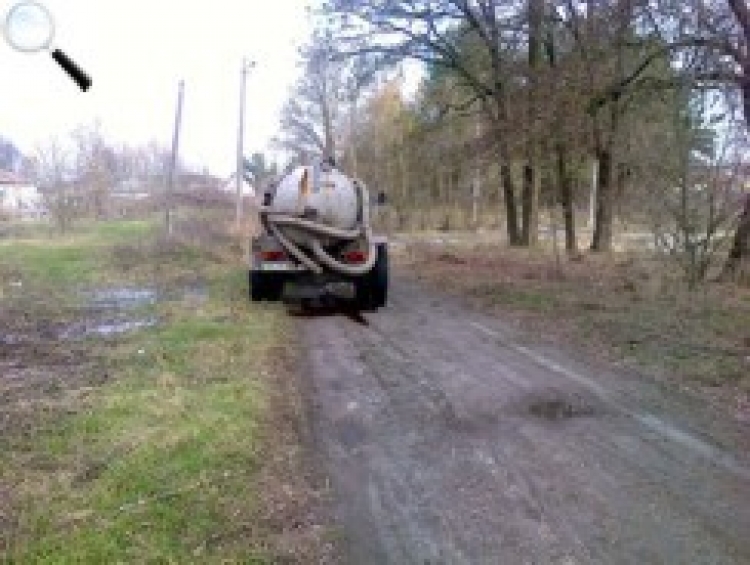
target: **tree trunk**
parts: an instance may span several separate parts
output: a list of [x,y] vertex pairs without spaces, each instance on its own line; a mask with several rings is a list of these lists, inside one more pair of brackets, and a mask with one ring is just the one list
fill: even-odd
[[409,177],[405,157],[406,150],[404,140],[403,132],[401,132],[398,155],[399,165],[399,173],[402,193],[407,201],[413,199],[408,198],[410,194]]
[[533,246],[537,244],[538,240],[538,175],[539,171],[532,166],[531,161],[523,167],[522,218],[522,224],[521,245],[526,246]]
[[742,263],[750,260],[750,195],[746,195],[744,206],[728,257],[723,270],[723,278],[732,278],[741,272],[742,268]]
[[334,129],[330,110],[326,104],[323,104],[323,117],[324,133],[325,137],[324,141],[325,145],[323,149],[324,153],[323,157],[336,157],[336,149],[335,144]]
[[568,172],[567,161],[567,153],[561,143],[558,143],[556,148],[557,168],[558,181],[560,190],[561,203],[563,210],[565,230],[566,250],[570,255],[574,254],[578,251],[575,224],[573,185],[571,176]]
[[521,244],[525,246],[532,246],[538,243],[538,176],[540,172],[538,168],[537,131],[536,122],[538,114],[537,110],[538,88],[538,70],[541,47],[541,32],[544,9],[544,0],[528,0],[529,40],[528,54],[529,76],[529,101],[527,115],[526,163],[523,170],[522,199],[522,235]]
[[612,176],[611,172],[612,166],[612,158],[611,149],[598,149],[596,155],[599,167],[599,173],[597,178],[595,223],[591,251],[602,252],[609,252],[612,248],[613,203]]
[[[742,263],[750,260],[750,195],[745,197],[745,202],[744,206],[737,229],[734,235],[732,246],[728,257],[723,269],[724,276],[735,276],[741,268]],[[742,84],[742,90],[746,128],[750,131],[750,76],[746,76]]]
[[511,246],[520,246],[522,242],[518,222],[517,208],[515,194],[515,188],[510,163],[503,159],[500,165],[500,172],[504,198],[506,215],[506,230],[508,241]]

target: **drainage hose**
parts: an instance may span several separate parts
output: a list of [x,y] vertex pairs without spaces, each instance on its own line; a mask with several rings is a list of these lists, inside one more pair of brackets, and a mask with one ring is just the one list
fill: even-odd
[[[369,195],[367,189],[362,183],[355,180],[354,184],[358,191],[359,201],[362,207],[362,219],[358,226],[351,230],[344,230],[325,225],[311,220],[276,212],[270,206],[260,206],[260,212],[261,220],[265,226],[278,240],[285,250],[316,274],[322,273],[324,266],[338,273],[346,275],[363,275],[372,269],[376,259],[377,250],[374,243],[370,224]],[[368,247],[367,258],[364,263],[355,265],[343,263],[326,252],[320,241],[320,236],[348,240],[352,240],[363,235]],[[304,250],[283,233],[283,227],[291,227],[305,231],[309,234],[311,241],[310,245],[314,258],[307,255]]]

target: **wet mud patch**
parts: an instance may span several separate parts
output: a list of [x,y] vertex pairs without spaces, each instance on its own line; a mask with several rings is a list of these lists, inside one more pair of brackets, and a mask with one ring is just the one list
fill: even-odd
[[116,287],[115,288],[99,289],[84,291],[81,294],[87,305],[92,308],[99,309],[124,309],[128,310],[145,306],[154,305],[157,303],[158,293],[155,289],[149,288],[138,288]]
[[87,320],[75,323],[65,327],[59,332],[59,338],[63,340],[70,340],[83,339],[89,337],[111,337],[120,335],[155,326],[158,322],[155,317],[149,317],[134,319],[130,318],[120,319],[101,319]]
[[345,415],[336,420],[334,424],[338,443],[346,449],[351,451],[366,443],[367,437],[367,430],[365,425],[360,419],[350,415]]
[[578,403],[560,399],[550,399],[546,400],[540,400],[533,403],[529,406],[529,413],[536,417],[548,420],[558,420],[579,417],[587,417],[596,415],[595,409],[591,406],[583,403]]
[[0,341],[0,384],[18,377],[16,372],[31,368],[42,368],[47,369],[55,367],[65,369],[77,366],[91,357],[91,351],[87,348],[66,344],[57,340],[46,341],[39,339],[34,339],[30,336],[25,336],[23,340],[8,344]]
[[[35,431],[69,411],[78,391],[104,384],[112,378],[113,372],[99,346],[157,324],[154,310],[160,295],[152,288],[119,286],[111,288],[78,289],[62,296],[50,295],[45,302],[40,294],[31,291],[0,310],[0,318],[3,322],[0,332],[0,434],[8,435],[33,436]],[[9,447],[0,436],[0,448]]]
[[34,328],[19,329],[13,333],[0,333],[0,360],[11,362],[19,355],[31,352],[39,353],[41,362],[45,360],[48,355],[46,350],[53,348],[61,342],[77,341],[91,337],[113,337],[154,326],[159,322],[155,316],[135,317],[127,317],[121,314],[116,314],[107,311],[97,312],[82,310],[80,315],[64,321],[47,321],[38,323]]
[[474,434],[493,431],[507,419],[530,419],[545,423],[562,422],[580,419],[596,418],[608,415],[610,411],[603,401],[593,393],[585,390],[563,390],[551,388],[537,390],[513,396],[504,401],[490,399],[476,399],[471,402],[444,402],[441,411],[450,431]]
[[81,291],[80,295],[87,308],[94,310],[107,310],[130,311],[154,307],[161,303],[180,301],[199,302],[208,301],[209,293],[207,285],[202,280],[189,280],[174,284],[157,287],[123,287],[97,288]]
[[363,312],[345,303],[345,301],[336,301],[331,303],[287,304],[287,311],[291,317],[306,319],[310,319],[330,317],[341,317],[362,326],[368,326],[369,322],[364,316]]
[[126,287],[99,288],[82,291],[80,295],[84,303],[78,319],[57,328],[55,335],[57,339],[69,341],[84,339],[90,337],[115,337],[155,326],[159,323],[158,317],[148,314],[160,304],[177,301],[187,301],[193,304],[199,304],[208,300],[208,288],[201,281],[191,281],[191,283],[175,288]]
[[601,400],[593,394],[582,392],[567,392],[555,390],[534,392],[522,399],[518,408],[519,412],[536,419],[553,422],[558,421],[570,420],[578,418],[590,418],[604,415],[606,410]]

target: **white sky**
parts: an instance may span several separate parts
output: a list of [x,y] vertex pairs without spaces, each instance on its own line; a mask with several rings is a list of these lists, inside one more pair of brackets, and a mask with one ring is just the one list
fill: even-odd
[[[278,129],[278,114],[298,73],[297,50],[310,33],[305,8],[308,0],[213,0],[209,2],[182,0],[48,0],[44,2],[55,17],[56,33],[54,42],[90,75],[94,85],[83,93],[47,53],[26,54],[13,51],[3,38],[0,49],[0,134],[11,139],[26,153],[53,135],[64,137],[78,124],[89,124],[99,117],[104,131],[110,140],[141,145],[153,140],[169,148],[171,142],[179,79],[186,81],[179,155],[191,166],[206,166],[214,175],[227,176],[234,170],[238,129],[240,68],[243,55],[258,62],[248,76],[245,127],[245,154],[267,150],[267,143]],[[15,1],[0,0],[0,13],[3,19]]]

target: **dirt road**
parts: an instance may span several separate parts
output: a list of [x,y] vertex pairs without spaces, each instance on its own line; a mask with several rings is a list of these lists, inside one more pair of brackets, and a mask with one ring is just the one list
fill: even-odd
[[698,401],[659,389],[647,380],[593,368],[548,348],[543,349],[516,335],[499,319],[487,317],[407,280],[395,280],[389,307],[358,321],[339,314],[317,314],[299,318],[310,354],[307,368],[315,435],[334,487],[349,554],[348,563],[563,564],[750,563],[750,458],[745,448],[748,432],[707,412]]

